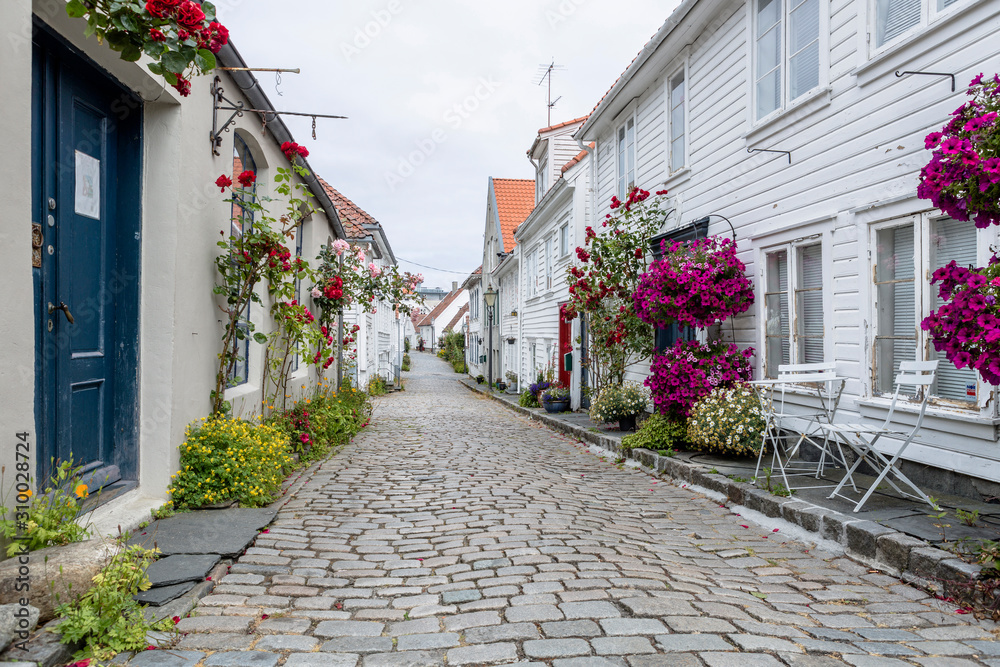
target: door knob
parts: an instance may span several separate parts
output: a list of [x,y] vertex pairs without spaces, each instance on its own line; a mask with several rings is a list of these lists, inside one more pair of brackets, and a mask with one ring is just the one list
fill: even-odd
[[68,307],[64,302],[60,302],[58,306],[54,306],[50,301],[48,305],[48,309],[49,315],[58,310],[61,310],[64,314],[69,324],[74,324],[75,321]]

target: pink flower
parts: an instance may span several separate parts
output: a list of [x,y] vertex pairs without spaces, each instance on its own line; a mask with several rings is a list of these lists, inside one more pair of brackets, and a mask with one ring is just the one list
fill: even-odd
[[348,242],[342,239],[338,239],[332,243],[332,248],[337,256],[340,256],[350,247]]
[[322,291],[317,287],[314,287],[311,291],[311,296],[315,299],[321,298],[323,294],[322,295]]
[[369,264],[368,268],[372,278],[378,277],[382,272],[381,268],[376,265],[373,262]]

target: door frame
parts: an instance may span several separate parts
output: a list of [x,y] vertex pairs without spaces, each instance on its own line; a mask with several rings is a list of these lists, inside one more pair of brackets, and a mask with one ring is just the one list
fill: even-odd
[[[115,239],[114,259],[109,262],[108,293],[97,297],[115,299],[112,406],[110,412],[112,435],[115,445],[105,465],[117,465],[124,480],[137,480],[139,469],[139,362],[143,132],[143,103],[139,97],[35,16],[33,20],[32,91],[32,222],[43,226],[44,246],[58,242],[58,230],[48,226],[48,198],[57,196],[58,132],[60,108],[59,79],[65,68],[83,69],[106,86],[119,90],[122,95],[111,104],[110,110],[116,117],[118,134]],[[56,455],[55,433],[57,396],[55,359],[46,353],[48,313],[45,304],[54,298],[55,258],[42,251],[42,268],[33,268],[35,324],[35,417],[38,440],[36,451],[37,478],[44,481],[51,473],[51,458]]]

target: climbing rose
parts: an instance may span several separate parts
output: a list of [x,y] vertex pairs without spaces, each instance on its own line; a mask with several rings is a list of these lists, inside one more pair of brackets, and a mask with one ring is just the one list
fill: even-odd
[[177,16],[177,23],[182,26],[190,30],[200,29],[206,17],[200,6],[196,3],[190,0],[186,0],[179,5]]
[[215,184],[220,187],[220,192],[225,192],[226,188],[233,185],[232,179],[228,175],[222,174],[215,182]]
[[179,4],[180,0],[149,0],[145,5],[146,11],[151,15],[158,18],[165,18],[174,12]]
[[256,176],[254,172],[249,170],[247,170],[238,175],[238,180],[242,187],[246,188],[251,186],[255,181]]
[[336,255],[341,256],[349,247],[348,242],[342,239],[338,239],[333,243],[332,247]]
[[151,41],[158,42],[162,42],[166,41],[166,36],[159,30],[155,28],[151,28],[149,32],[149,37]]
[[172,86],[179,92],[181,96],[186,97],[190,95],[191,90],[191,86],[190,81],[181,76],[177,75],[177,83]]

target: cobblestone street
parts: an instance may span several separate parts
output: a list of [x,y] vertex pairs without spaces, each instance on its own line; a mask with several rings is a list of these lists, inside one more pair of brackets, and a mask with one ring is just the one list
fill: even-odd
[[704,497],[595,455],[578,443],[532,423],[462,387],[449,366],[430,355],[416,353],[405,391],[379,399],[370,426],[339,454],[322,465],[214,590],[178,628],[185,634],[174,649],[138,654],[131,665],[247,665],[301,667],[408,667],[529,663],[559,667],[745,666],[850,664],[862,667],[1000,665],[1000,645],[988,629],[920,591],[844,557],[816,551],[752,523]]

